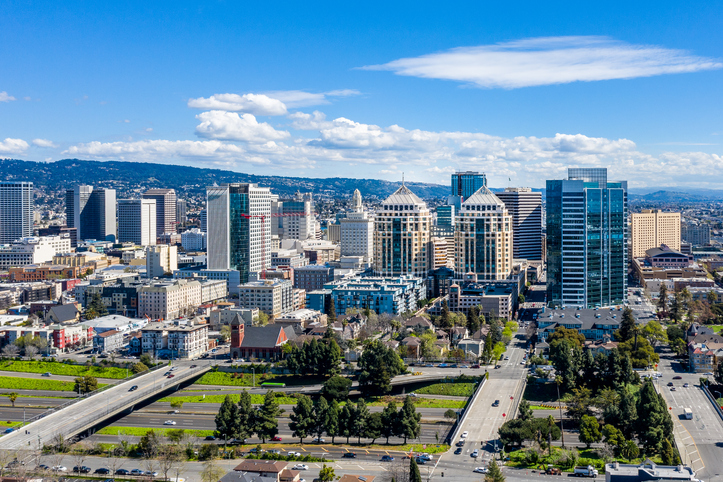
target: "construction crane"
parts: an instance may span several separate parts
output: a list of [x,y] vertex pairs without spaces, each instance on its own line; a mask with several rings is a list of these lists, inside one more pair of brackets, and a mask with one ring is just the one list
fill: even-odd
[[[261,219],[262,253],[262,263],[261,278],[266,280],[266,270],[265,261],[266,247],[265,228],[266,218],[271,217],[271,218],[288,217],[295,217],[306,216],[307,214],[302,212],[295,212],[291,213],[274,213],[259,215],[240,214],[241,217],[249,220],[253,218]],[[313,215],[313,213],[308,214]]]

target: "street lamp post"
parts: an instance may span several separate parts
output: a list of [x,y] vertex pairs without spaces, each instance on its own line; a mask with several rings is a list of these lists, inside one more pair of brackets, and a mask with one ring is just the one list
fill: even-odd
[[560,413],[561,435],[561,440],[563,450],[565,448],[564,441],[564,432],[563,421],[561,405],[560,395],[559,390],[559,386],[561,381],[558,376],[558,379],[556,379],[556,383],[558,398],[559,409]]

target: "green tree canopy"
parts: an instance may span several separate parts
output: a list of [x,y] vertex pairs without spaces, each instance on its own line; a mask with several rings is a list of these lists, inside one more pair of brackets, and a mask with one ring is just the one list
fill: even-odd
[[387,393],[391,390],[391,379],[404,372],[405,366],[401,359],[395,350],[389,348],[376,338],[368,344],[359,361],[358,367],[361,371],[359,378],[359,385],[361,392],[365,395],[379,395]]

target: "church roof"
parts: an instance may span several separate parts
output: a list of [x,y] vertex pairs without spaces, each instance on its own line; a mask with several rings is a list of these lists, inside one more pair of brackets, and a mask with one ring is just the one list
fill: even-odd
[[499,205],[504,206],[504,203],[490,190],[485,186],[483,186],[463,202],[463,206],[466,205]]
[[404,185],[403,185],[385,200],[383,204],[404,204],[427,205],[421,199],[408,188]]

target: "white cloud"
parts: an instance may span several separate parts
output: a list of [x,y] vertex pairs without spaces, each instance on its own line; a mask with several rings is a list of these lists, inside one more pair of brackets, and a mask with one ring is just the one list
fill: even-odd
[[298,130],[318,130],[325,128],[332,127],[334,123],[326,121],[326,116],[323,112],[315,111],[311,114],[298,111],[293,113],[289,114],[288,118],[292,120],[292,128]]
[[7,102],[14,101],[17,99],[16,98],[10,95],[5,91],[0,91],[0,102]]
[[0,141],[0,153],[9,154],[20,154],[26,151],[29,146],[27,142],[21,139],[6,138],[4,141]]
[[265,142],[271,140],[277,140],[289,137],[289,132],[275,130],[272,126],[267,123],[259,123],[253,114],[245,113],[240,115],[235,112],[229,112],[217,110],[207,112],[203,112],[195,117],[202,122],[196,127],[196,132],[199,136],[212,139],[217,139],[256,142]]
[[188,107],[207,110],[219,110],[245,112],[258,116],[270,116],[285,115],[287,111],[286,105],[278,99],[262,94],[255,94],[249,93],[244,95],[232,94],[215,94],[208,98],[189,99],[188,103]]
[[345,97],[361,95],[360,91],[353,89],[341,89],[318,93],[313,93],[299,90],[277,91],[266,92],[265,94],[282,102],[289,108],[295,108],[329,104],[330,102],[329,98],[334,97]]
[[633,45],[603,37],[590,36],[536,38],[472,47],[462,47],[412,58],[403,58],[383,64],[363,67],[368,70],[388,70],[400,75],[457,81],[483,88],[502,88],[511,89],[524,87],[567,83],[579,81],[596,81],[616,79],[627,79],[667,74],[702,71],[722,68],[723,64],[719,60],[692,55],[686,51],[646,45]]
[[40,138],[32,140],[32,144],[38,147],[47,148],[52,148],[57,147],[52,141],[45,139],[38,139]]
[[33,99],[29,96],[26,96],[22,98],[26,101],[30,101]]

